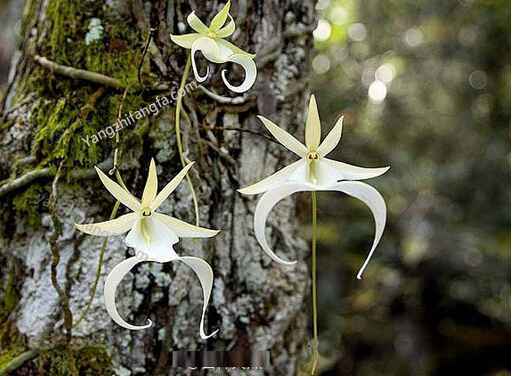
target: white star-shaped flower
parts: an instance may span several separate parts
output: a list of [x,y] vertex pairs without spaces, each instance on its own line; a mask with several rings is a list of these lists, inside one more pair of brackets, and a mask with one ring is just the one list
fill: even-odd
[[265,235],[265,224],[268,216],[273,207],[282,199],[294,193],[304,191],[339,191],[363,201],[372,211],[376,224],[375,238],[370,252],[358,275],[359,280],[382,235],[386,220],[386,206],[384,200],[377,190],[367,184],[357,181],[379,176],[385,173],[390,167],[376,168],[364,168],[333,160],[326,157],[340,142],[342,133],[343,115],[339,118],[335,126],[321,143],[321,126],[315,97],[312,95],[310,99],[305,131],[306,146],[290,134],[269,120],[261,116],[259,118],[276,139],[288,149],[298,155],[301,159],[285,167],[274,174],[253,185],[239,190],[240,193],[250,195],[265,193],[260,199],[255,210],[254,223],[256,238],[267,254],[274,260],[282,264],[291,265],[296,262],[287,261],[277,256],[268,245]]
[[107,276],[104,292],[106,308],[113,320],[121,326],[133,330],[145,329],[152,325],[151,319],[145,326],[136,326],[129,324],[123,320],[117,311],[115,301],[115,295],[118,284],[127,273],[137,264],[144,261],[152,261],[161,263],[173,261],[181,261],[190,266],[199,278],[204,294],[203,312],[200,327],[200,336],[205,339],[217,333],[217,331],[207,337],[204,331],[204,317],[212,289],[213,275],[212,269],[208,263],[197,257],[179,257],[174,250],[173,245],[179,242],[179,238],[206,238],[215,236],[220,231],[198,227],[161,213],[157,211],[159,207],[177,187],[184,178],[194,162],[190,163],[184,168],[157,194],[158,186],[155,162],[152,158],[150,165],[149,173],[143,193],[141,201],[110,178],[97,168],[95,168],[102,182],[109,192],[120,202],[133,212],[105,222],[89,224],[75,224],[76,228],[85,233],[98,236],[110,236],[119,235],[129,232],[124,241],[128,247],[136,248],[137,255],[129,258],[116,266]]

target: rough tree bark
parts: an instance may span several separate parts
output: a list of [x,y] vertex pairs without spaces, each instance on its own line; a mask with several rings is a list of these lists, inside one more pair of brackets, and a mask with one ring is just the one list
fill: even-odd
[[[68,299],[75,322],[88,299],[95,275],[102,238],[82,235],[73,228],[73,222],[107,220],[114,202],[90,169],[94,165],[112,166],[114,138],[88,145],[82,140],[115,121],[124,90],[57,74],[36,61],[38,55],[58,64],[96,72],[116,79],[129,89],[123,104],[124,114],[151,103],[159,92],[151,90],[157,84],[178,87],[187,53],[171,43],[168,34],[186,32],[185,18],[192,8],[206,21],[222,6],[223,1],[110,0],[101,1],[27,0],[22,23],[23,40],[18,58],[13,62],[12,77],[1,115],[1,170],[0,309],[0,358],[3,363],[29,349],[41,349],[40,355],[17,370],[45,374],[85,373],[88,368],[94,374],[178,374],[182,371],[170,368],[170,350],[224,349],[272,349],[272,375],[296,375],[298,361],[308,342],[306,327],[307,266],[303,260],[293,270],[285,270],[264,255],[253,236],[252,215],[257,200],[240,196],[235,189],[260,179],[286,163],[291,154],[268,140],[255,115],[263,114],[295,133],[302,129],[307,90],[306,84],[314,11],[314,0],[235,1],[231,9],[239,27],[232,40],[247,51],[256,51],[259,70],[257,84],[245,96],[234,101],[212,98],[198,88],[184,99],[186,115],[182,117],[183,138],[188,159],[198,161],[191,175],[199,193],[201,226],[223,229],[223,233],[212,240],[184,240],[177,246],[178,254],[202,257],[211,264],[216,274],[208,318],[208,331],[220,328],[218,336],[204,343],[198,335],[202,298],[200,286],[190,268],[179,263],[144,263],[123,280],[118,291],[118,308],[130,322],[142,323],[147,316],[156,324],[146,331],[128,331],[114,324],[103,307],[103,280],[113,266],[131,254],[120,237],[110,238],[96,295],[88,314],[66,339],[63,318],[63,303],[51,282],[52,242],[60,256],[56,271],[58,281]],[[174,112],[172,107],[120,131],[121,172],[131,191],[140,195],[151,156],[156,157],[161,185],[180,170],[173,124]],[[307,256],[306,247],[297,230],[297,207],[287,199],[270,219],[272,245],[281,254],[302,260]],[[165,212],[194,223],[190,192],[185,181],[164,206]],[[150,27],[157,30],[141,70],[143,85],[151,88],[142,91],[137,78],[137,68]],[[204,86],[226,97],[234,96],[223,88],[218,67]],[[63,165],[57,186],[56,217],[52,219],[48,202],[58,165]],[[241,73],[230,67],[232,80],[241,79]],[[63,363],[66,372],[57,371]]]

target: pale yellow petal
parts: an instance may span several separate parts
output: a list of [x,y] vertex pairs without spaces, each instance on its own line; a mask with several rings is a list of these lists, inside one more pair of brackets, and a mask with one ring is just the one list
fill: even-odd
[[191,162],[180,171],[160,192],[153,201],[150,206],[151,210],[155,210],[161,205],[163,201],[167,199],[170,194],[172,193],[185,177],[190,168],[193,166],[194,162]]
[[177,219],[173,217],[160,213],[154,213],[154,216],[159,220],[165,224],[180,238],[207,238],[215,236],[221,231],[218,230],[213,230],[200,227],[193,225]]
[[96,170],[102,182],[108,191],[119,201],[124,205],[133,211],[137,211],[140,207],[140,203],[134,196],[119,185],[102,172],[99,168],[95,167]]
[[296,154],[302,158],[306,156],[307,152],[306,146],[301,143],[293,136],[275,124],[271,121],[262,116],[257,116],[263,123],[266,127],[277,140],[288,149]]
[[225,23],[229,13],[231,2],[232,1],[228,1],[224,6],[219,13],[216,14],[212,21],[210,25],[210,30],[214,32],[218,31]]
[[187,21],[193,30],[194,30],[198,33],[203,34],[205,35],[209,33],[209,28],[196,16],[194,11],[187,16]]
[[153,157],[150,163],[150,167],[145,187],[143,192],[141,205],[143,208],[149,206],[156,196],[158,188],[158,183],[157,176],[156,167]]
[[254,184],[244,188],[238,190],[241,194],[252,195],[262,193],[275,188],[286,182],[290,180],[294,173],[301,165],[305,163],[304,159],[301,159],[281,169],[272,175]]
[[217,31],[215,33],[217,38],[225,38],[233,34],[235,30],[236,26],[234,21],[231,15],[229,13],[228,16],[230,20],[226,26],[224,26]]
[[342,135],[343,121],[344,116],[340,116],[336,124],[333,128],[325,138],[317,150],[320,157],[323,157],[331,152],[339,143]]
[[172,41],[178,45],[182,47],[187,49],[191,49],[193,44],[198,38],[202,37],[202,35],[197,33],[191,33],[189,34],[179,35],[175,35],[171,34],[170,36]]
[[321,131],[321,127],[316,100],[313,94],[310,98],[309,106],[305,130],[305,142],[307,147],[309,151],[315,151],[319,147],[320,141]]
[[75,227],[79,230],[85,233],[96,236],[113,236],[122,234],[130,230],[133,225],[137,219],[137,213],[130,213],[121,216],[115,219],[103,222],[88,224],[75,224]]

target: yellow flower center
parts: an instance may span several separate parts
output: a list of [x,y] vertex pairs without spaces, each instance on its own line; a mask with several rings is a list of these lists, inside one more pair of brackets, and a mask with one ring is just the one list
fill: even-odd
[[216,38],[216,36],[217,36],[215,32],[211,31],[209,31],[207,35],[208,37],[212,38]]
[[142,209],[141,213],[143,217],[147,217],[151,216],[152,212],[150,208],[148,207],[146,207]]

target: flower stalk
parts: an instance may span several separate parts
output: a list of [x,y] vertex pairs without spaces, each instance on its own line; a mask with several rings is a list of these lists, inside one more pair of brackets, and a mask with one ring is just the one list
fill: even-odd
[[[185,159],[181,135],[180,124],[180,118],[182,107],[183,98],[185,85],[189,76],[191,65],[191,56],[189,55],[185,66],[180,85],[178,92],[177,99],[175,117],[175,127],[176,137],[180,160],[183,168],[188,164],[187,160]],[[195,213],[195,220],[196,226],[199,226],[199,210],[197,198],[191,179],[187,174],[186,179],[189,187],[191,191]]]
[[312,211],[312,238],[311,242],[312,260],[311,272],[312,274],[312,310],[313,332],[313,341],[312,348],[313,358],[311,374],[314,375],[318,366],[318,330],[317,307],[317,233],[317,198],[316,191],[311,191]]

